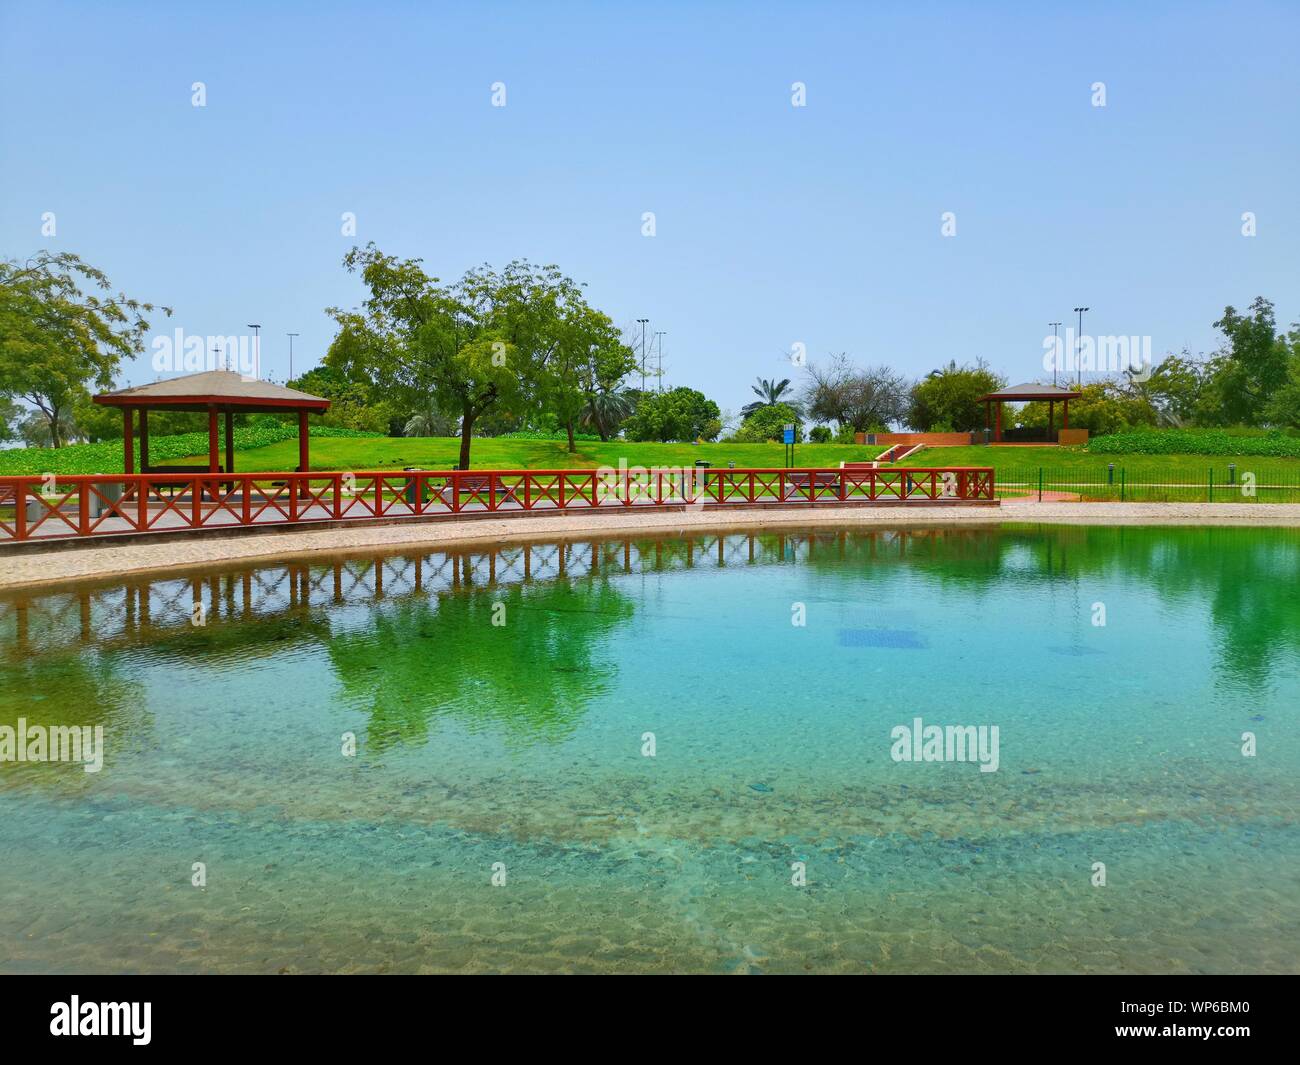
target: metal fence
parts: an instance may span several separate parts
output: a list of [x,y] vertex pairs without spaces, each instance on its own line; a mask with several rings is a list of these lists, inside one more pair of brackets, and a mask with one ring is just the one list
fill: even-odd
[[1207,465],[1201,470],[1173,470],[1158,463],[1136,465],[1112,463],[1100,468],[1081,469],[1044,466],[1026,466],[1000,470],[997,476],[996,494],[1001,500],[1029,499],[1047,501],[1219,502],[1300,503],[1300,467],[1293,471],[1255,471],[1238,464]]

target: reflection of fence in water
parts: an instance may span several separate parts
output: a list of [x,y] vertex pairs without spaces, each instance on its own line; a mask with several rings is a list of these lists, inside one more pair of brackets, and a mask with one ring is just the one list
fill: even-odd
[[902,556],[910,546],[939,538],[978,541],[982,530],[927,529],[697,534],[671,538],[631,538],[504,545],[490,550],[464,550],[362,557],[339,557],[328,562],[298,561],[183,577],[150,576],[111,585],[85,585],[57,591],[34,590],[0,595],[0,648],[19,653],[80,643],[102,645],[143,641],[191,627],[198,603],[205,623],[258,621],[298,610],[369,604],[406,597],[552,580],[681,570],[814,562],[824,557],[878,559]]

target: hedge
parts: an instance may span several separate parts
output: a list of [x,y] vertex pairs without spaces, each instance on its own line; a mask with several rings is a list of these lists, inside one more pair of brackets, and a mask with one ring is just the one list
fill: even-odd
[[1164,430],[1139,430],[1112,434],[1093,438],[1088,445],[1089,452],[1103,454],[1183,454],[1221,456],[1257,456],[1300,457],[1300,440],[1277,431],[1258,436],[1238,435],[1219,429],[1189,430],[1168,429]]

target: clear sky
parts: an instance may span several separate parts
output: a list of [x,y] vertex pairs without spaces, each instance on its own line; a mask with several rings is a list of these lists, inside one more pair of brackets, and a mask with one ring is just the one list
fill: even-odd
[[[229,335],[261,322],[265,372],[283,380],[292,330],[298,371],[320,359],[333,334],[324,307],[358,303],[362,287],[340,267],[349,245],[371,241],[451,279],[473,264],[523,257],[560,264],[621,325],[646,316],[662,331],[668,384],[692,384],[734,411],[755,376],[790,376],[790,345],[802,341],[813,360],[835,351],[918,375],[950,359],[984,358],[1015,382],[1039,376],[1046,325],[1087,304],[1086,332],[1151,336],[1154,350],[1211,350],[1222,306],[1271,297],[1283,323],[1300,318],[1300,62],[1300,4],[648,3],[284,3],[28,3],[0,0],[0,254],[24,257],[43,247],[78,252],[132,295],[175,306],[174,319],[154,319],[155,331]],[[154,379],[147,355],[125,370],[122,384]],[[356,213],[356,239],[340,234],[342,213]],[[805,83],[807,107],[791,106],[791,83]],[[1245,211],[1256,213],[1258,236],[1240,235]],[[206,83],[206,107],[191,106],[193,82]],[[941,236],[942,213],[956,214],[956,236]],[[505,83],[506,107],[492,107],[492,83]],[[43,213],[55,213],[57,236],[41,236]],[[657,235],[641,236],[645,211],[656,213]],[[1105,82],[1106,107],[1092,106],[1096,81]]]

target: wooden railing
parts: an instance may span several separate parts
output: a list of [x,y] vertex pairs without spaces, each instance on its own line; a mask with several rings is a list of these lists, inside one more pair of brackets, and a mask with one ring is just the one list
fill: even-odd
[[209,473],[23,477],[0,477],[0,543],[113,535],[353,520],[533,512],[546,513],[642,507],[704,509],[721,506],[776,506],[902,503],[994,503],[994,470],[980,467],[925,469],[719,469],[623,466],[593,470],[537,470]]

